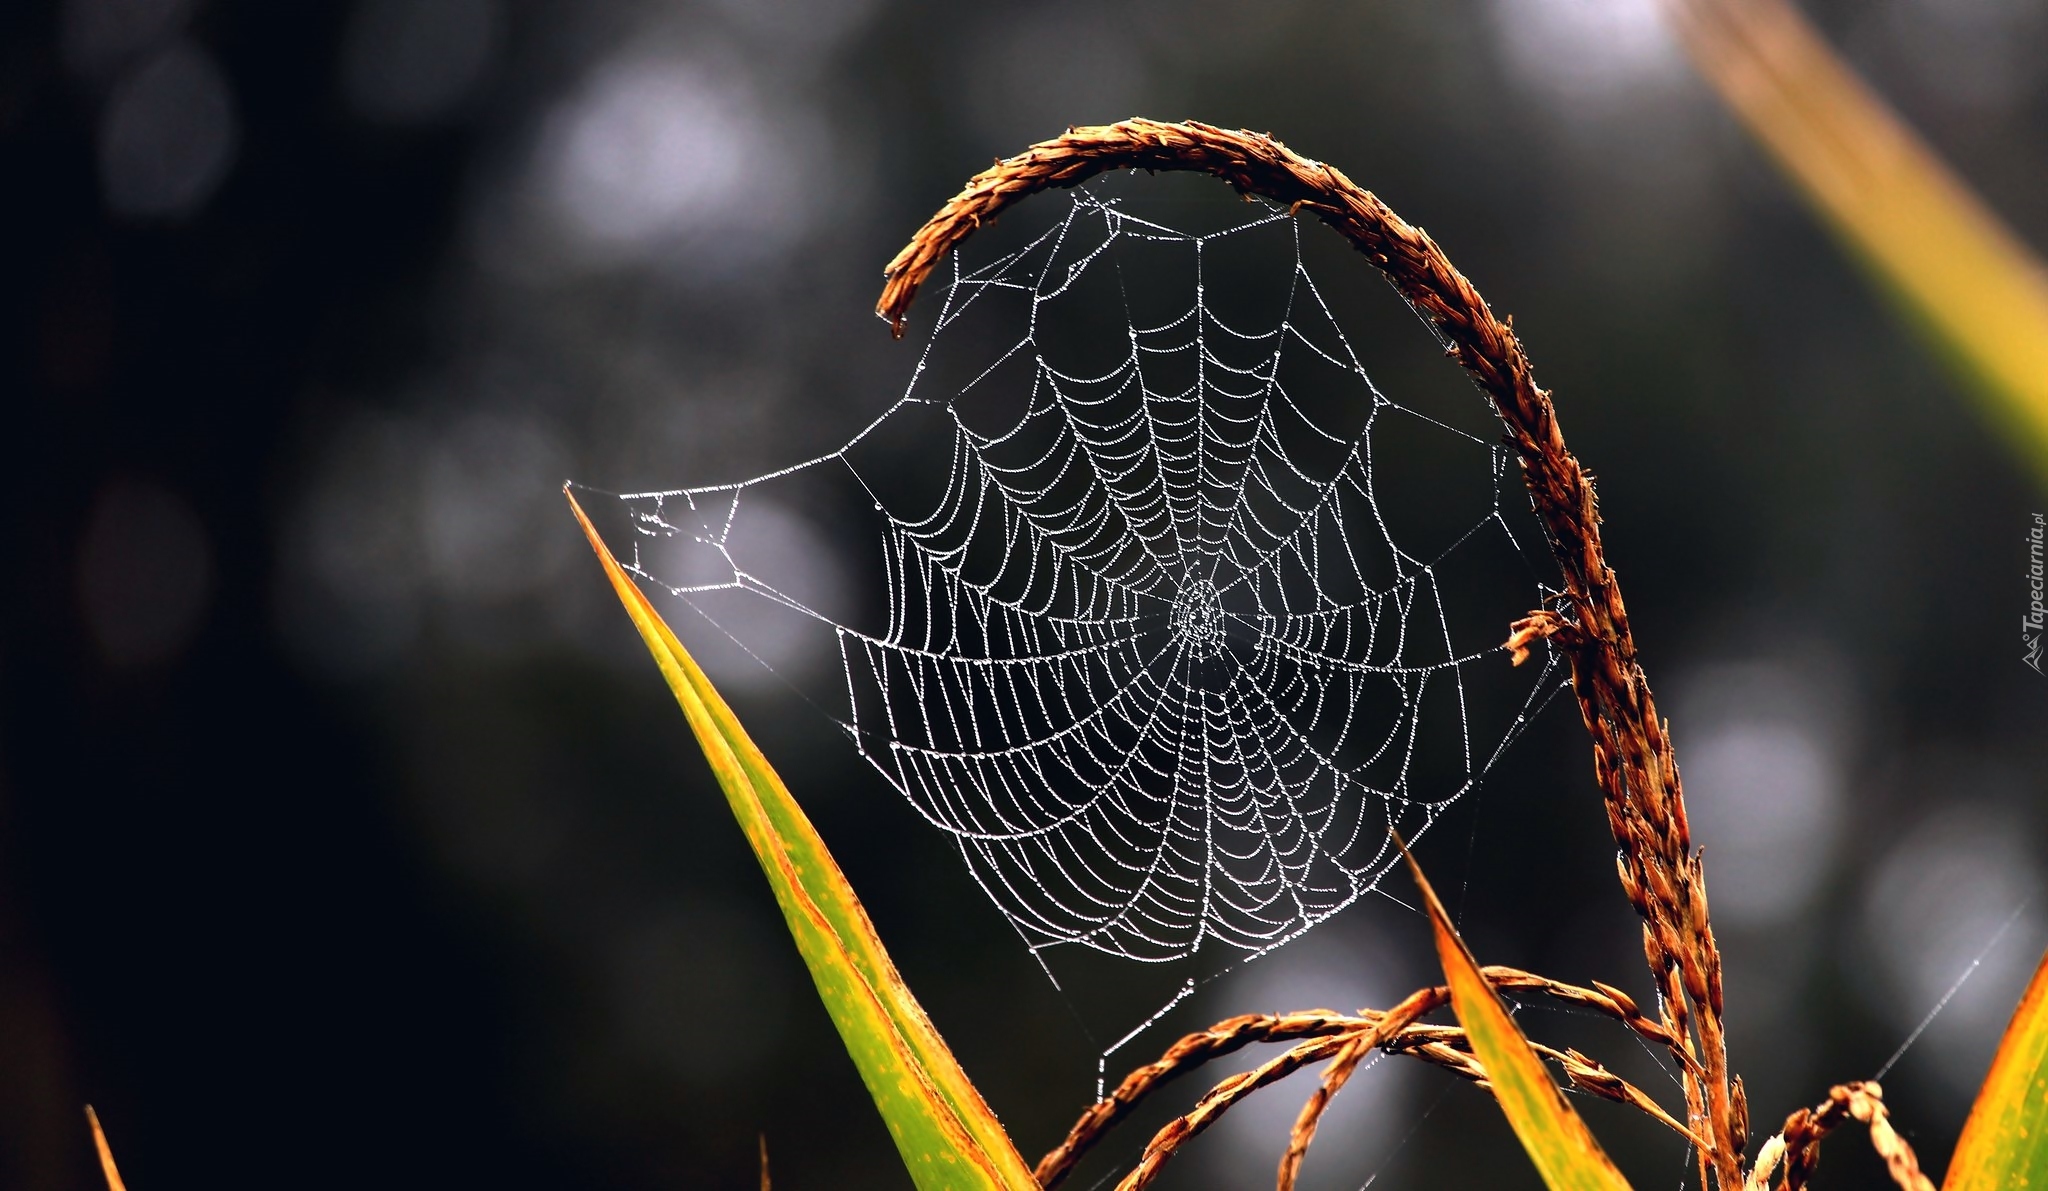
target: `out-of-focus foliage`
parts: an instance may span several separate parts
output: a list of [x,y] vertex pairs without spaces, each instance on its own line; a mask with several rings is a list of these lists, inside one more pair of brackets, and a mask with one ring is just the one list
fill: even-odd
[[2048,480],[2048,266],[1845,64],[1787,0],[1680,0],[1672,6],[1693,58],[1727,103],[1869,270],[1974,382],[1999,424]]

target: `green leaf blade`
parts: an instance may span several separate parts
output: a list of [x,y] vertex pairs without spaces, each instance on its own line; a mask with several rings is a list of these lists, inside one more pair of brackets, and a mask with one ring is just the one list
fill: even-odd
[[2016,1188],[2048,1188],[2048,955],[2044,955],[2006,1030],[1956,1148],[1943,1185],[1944,1191],[2005,1191]]
[[1567,1099],[1483,974],[1412,855],[1401,847],[1425,903],[1457,1017],[1485,1071],[1495,1097],[1519,1140],[1551,1191],[1630,1191],[1627,1182]]
[[810,822],[710,681],[610,552],[572,494],[569,503],[610,580],[686,717],[769,883],[820,996],[918,1187],[927,1191],[975,1188],[1036,1191],[1036,1179],[892,964],[858,898]]

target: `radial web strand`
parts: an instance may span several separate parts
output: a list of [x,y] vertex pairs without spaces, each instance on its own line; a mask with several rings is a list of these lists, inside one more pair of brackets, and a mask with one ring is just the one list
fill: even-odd
[[[1106,179],[1039,202],[1054,218],[990,260],[955,254],[931,335],[904,394],[839,450],[751,480],[624,496],[636,535],[631,570],[698,607],[743,593],[830,637],[840,664],[824,704],[861,753],[925,820],[951,836],[975,879],[1035,953],[1069,944],[1139,961],[1179,960],[1209,946],[1239,958],[1270,951],[1372,891],[1394,860],[1389,828],[1413,839],[1486,776],[1560,678],[1554,659],[1512,671],[1498,644],[1511,620],[1550,595],[1547,557],[1496,422],[1468,388],[1441,409],[1394,402],[1373,382],[1337,315],[1337,291],[1369,285],[1369,270],[1355,259],[1334,289],[1312,275],[1303,237],[1326,234],[1277,208],[1235,203],[1219,226],[1183,232],[1141,215],[1121,184]],[[826,525],[871,589],[815,595],[805,589],[806,559],[784,530],[792,517]]]

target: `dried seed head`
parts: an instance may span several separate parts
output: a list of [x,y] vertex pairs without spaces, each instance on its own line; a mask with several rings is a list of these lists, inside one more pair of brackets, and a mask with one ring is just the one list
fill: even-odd
[[1591,986],[1615,1003],[1625,1015],[1636,1016],[1640,1014],[1639,1008],[1629,995],[1614,987],[1595,980]]

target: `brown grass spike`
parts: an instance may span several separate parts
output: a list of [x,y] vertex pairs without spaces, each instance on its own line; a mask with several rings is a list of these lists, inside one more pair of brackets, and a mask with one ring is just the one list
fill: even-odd
[[1891,1125],[1881,1086],[1873,1080],[1835,1086],[1818,1106],[1796,1110],[1787,1120],[1782,1131],[1763,1145],[1748,1185],[1751,1191],[1762,1191],[1780,1154],[1786,1167],[1777,1191],[1802,1191],[1810,1181],[1818,1162],[1820,1142],[1833,1130],[1851,1120],[1866,1124],[1872,1146],[1885,1162],[1889,1176],[1902,1191],[1935,1191],[1933,1182],[1921,1171],[1913,1148]]
[[1287,1042],[1350,1033],[1373,1026],[1379,1015],[1348,1016],[1327,1010],[1281,1015],[1249,1014],[1227,1019],[1205,1030],[1183,1036],[1156,1061],[1131,1071],[1112,1093],[1083,1113],[1062,1142],[1039,1161],[1034,1174],[1042,1187],[1053,1188],[1064,1180],[1078,1162],[1106,1132],[1130,1114],[1143,1099],[1177,1077],[1213,1059],[1222,1057],[1255,1043]]
[[1433,988],[1418,990],[1354,1037],[1320,1038],[1301,1043],[1250,1072],[1224,1080],[1202,1098],[1190,1112],[1164,1126],[1148,1144],[1137,1166],[1118,1185],[1118,1191],[1140,1191],[1154,1180],[1179,1149],[1242,1100],[1262,1088],[1302,1068],[1331,1057],[1355,1044],[1367,1050],[1401,1031],[1421,1016],[1449,1002],[1449,989]]

